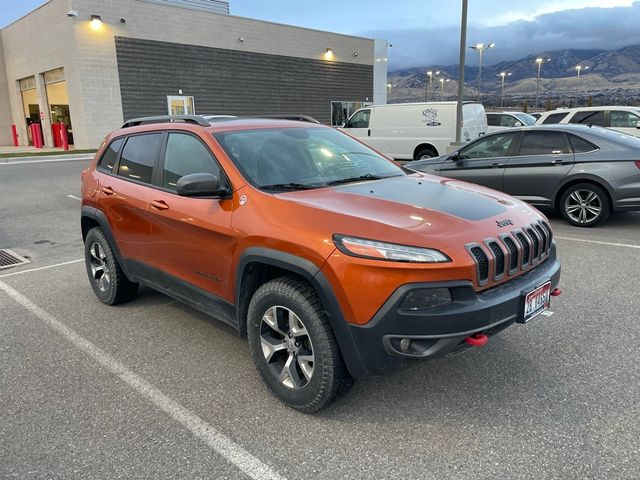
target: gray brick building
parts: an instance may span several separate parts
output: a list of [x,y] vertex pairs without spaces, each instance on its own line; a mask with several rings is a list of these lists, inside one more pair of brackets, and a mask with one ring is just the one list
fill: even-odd
[[137,116],[188,113],[237,115],[295,113],[310,115],[325,123],[339,123],[352,111],[364,103],[386,103],[386,42],[290,26],[229,15],[228,0],[51,0],[21,19],[0,30],[0,145],[11,144],[11,125],[17,125],[21,146],[30,142],[28,123],[40,123],[46,146],[54,145],[51,123],[63,122],[69,126],[69,138],[78,148],[97,147],[108,132],[119,127],[125,119]]

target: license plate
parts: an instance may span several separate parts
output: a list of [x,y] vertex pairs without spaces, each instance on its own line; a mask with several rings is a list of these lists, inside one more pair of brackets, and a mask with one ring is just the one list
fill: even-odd
[[525,297],[523,323],[526,323],[530,320],[549,308],[550,304],[551,288],[551,283],[550,281],[542,285],[527,293]]

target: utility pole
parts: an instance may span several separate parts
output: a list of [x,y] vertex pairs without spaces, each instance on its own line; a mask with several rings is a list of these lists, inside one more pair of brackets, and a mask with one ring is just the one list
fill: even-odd
[[462,0],[462,11],[461,24],[459,64],[458,87],[457,109],[456,120],[456,143],[461,143],[461,130],[463,118],[464,77],[465,60],[466,46],[467,22],[468,0]]

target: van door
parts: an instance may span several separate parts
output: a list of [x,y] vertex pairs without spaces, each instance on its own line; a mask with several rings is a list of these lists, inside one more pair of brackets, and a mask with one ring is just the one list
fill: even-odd
[[371,113],[371,109],[362,109],[357,111],[349,118],[343,129],[353,136],[362,139],[366,142],[367,138],[371,136],[370,123]]
[[463,114],[462,137],[462,141],[472,141],[486,134],[488,129],[486,112],[481,104],[473,103],[463,104]]

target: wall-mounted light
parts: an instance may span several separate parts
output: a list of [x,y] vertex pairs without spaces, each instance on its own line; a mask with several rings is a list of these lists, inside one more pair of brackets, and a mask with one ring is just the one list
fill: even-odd
[[90,19],[91,25],[94,29],[99,29],[102,25],[102,20],[100,15],[91,15]]
[[353,52],[353,56],[356,57],[360,56],[359,55],[359,50],[357,50]]
[[70,10],[67,12],[67,16],[71,18],[77,17],[78,15],[78,11],[76,10]]
[[334,58],[334,54],[332,49],[330,48],[326,48],[324,55],[324,59],[328,60],[332,60]]
[[238,40],[241,44],[242,43],[244,42],[244,38],[243,37],[239,37]]

